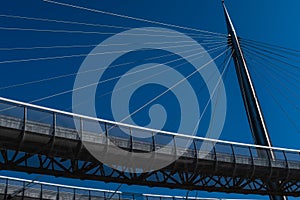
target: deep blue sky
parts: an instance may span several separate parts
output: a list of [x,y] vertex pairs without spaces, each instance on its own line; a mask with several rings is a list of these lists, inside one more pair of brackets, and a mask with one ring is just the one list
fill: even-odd
[[[226,5],[237,31],[239,37],[265,42],[295,49],[299,49],[300,42],[299,38],[300,30],[298,26],[300,2],[295,0],[282,1],[260,0],[245,1],[233,0],[227,0]],[[87,2],[83,1],[64,1],[66,2],[96,9],[168,23],[226,34],[226,27],[221,2],[217,0],[202,1],[196,0],[185,1],[181,0],[148,1],[134,0],[114,0],[106,1],[92,0]],[[130,27],[142,27],[154,25],[101,14],[53,5],[39,0],[12,0],[0,2],[0,14],[25,16],[90,23]],[[71,73],[76,73],[83,61],[84,57],[78,58],[7,64],[0,64],[1,71],[0,78],[0,87]],[[294,148],[298,148],[300,139],[298,118],[299,112],[290,112],[293,108],[289,106],[285,108],[290,113],[290,121],[270,96],[264,90],[263,83],[253,75],[254,82],[258,92],[274,146]],[[46,33],[27,31],[14,31],[0,30],[0,48],[46,46],[82,44],[83,45],[100,43],[108,37],[107,35],[90,34]],[[221,139],[253,143],[247,122],[234,71],[232,65],[225,83],[228,100],[228,116]],[[0,90],[0,96],[6,97],[27,102],[59,92],[72,89],[74,82],[74,75],[68,78],[21,87]],[[45,29],[55,29],[108,32],[119,32],[120,30],[86,26],[41,22],[0,17],[0,27],[11,27]],[[94,48],[88,48],[22,51],[0,51],[0,61],[75,54],[87,54]],[[72,98],[71,94],[67,94],[44,101],[38,102],[37,104],[69,111],[71,106]],[[145,191],[145,188],[123,186],[123,190],[130,190]],[[113,189],[116,185],[98,184],[102,187]],[[279,98],[280,94],[277,93],[279,103],[285,106],[287,102]],[[220,196],[216,193],[209,194],[202,192],[203,196]],[[7,173],[16,176],[29,177],[24,174]],[[81,185],[89,185],[90,182],[77,181]],[[237,195],[223,195],[227,197],[245,197]],[[291,120],[295,122],[298,129],[291,125]],[[170,193],[170,190],[159,189],[164,193]],[[71,182],[61,178],[61,182]],[[174,193],[182,194],[182,191],[175,191]],[[105,118],[110,118],[106,114],[102,113]],[[294,92],[300,95],[299,89]],[[256,198],[250,195],[245,198]],[[249,61],[250,68],[254,64]],[[288,96],[295,100],[294,95]],[[57,178],[52,181],[58,182]]]

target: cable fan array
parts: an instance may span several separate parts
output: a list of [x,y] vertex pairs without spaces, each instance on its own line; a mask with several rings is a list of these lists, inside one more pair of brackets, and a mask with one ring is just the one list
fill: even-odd
[[[299,57],[300,55],[300,51],[295,49],[289,48],[248,39],[240,38],[242,47],[254,79],[255,79],[257,86],[262,87],[265,92],[264,98],[268,101],[274,103],[279,111],[280,111],[279,116],[283,116],[290,124],[296,132],[300,133],[300,128],[297,119],[299,118],[300,110],[299,100],[300,96],[300,88],[299,84],[300,78],[300,69],[299,65],[300,61]],[[272,112],[276,112],[275,108]]]

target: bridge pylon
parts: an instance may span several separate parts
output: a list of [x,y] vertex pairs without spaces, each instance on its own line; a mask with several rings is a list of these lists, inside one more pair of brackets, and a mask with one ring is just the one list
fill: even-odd
[[[265,121],[261,107],[254,87],[243,52],[240,45],[239,39],[236,32],[228,12],[224,2],[224,0],[222,0],[223,7],[226,21],[228,33],[228,43],[231,47],[233,54],[232,54],[235,66],[235,68],[242,96],[250,127],[253,137],[255,144],[265,146],[272,147],[271,139],[270,138]],[[257,152],[260,157],[275,160],[275,156],[272,151],[266,152]],[[270,196],[270,200],[286,200],[287,198],[283,196]],[[269,182],[268,187],[276,190],[278,183]]]

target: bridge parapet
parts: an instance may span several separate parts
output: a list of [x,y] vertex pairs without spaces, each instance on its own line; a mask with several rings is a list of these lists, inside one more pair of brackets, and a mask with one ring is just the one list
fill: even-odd
[[[127,192],[116,191],[104,189],[94,188],[80,187],[72,185],[65,185],[39,181],[35,180],[30,180],[11,177],[4,176],[0,176],[0,197],[7,200],[12,199],[21,199],[60,200],[60,199],[65,200],[102,200],[106,199],[111,200],[124,200],[128,199],[151,200],[206,200],[213,199],[211,198],[206,198],[189,196],[189,197],[180,196],[176,196],[157,194],[147,194]],[[213,198],[215,200],[218,200],[218,198]]]

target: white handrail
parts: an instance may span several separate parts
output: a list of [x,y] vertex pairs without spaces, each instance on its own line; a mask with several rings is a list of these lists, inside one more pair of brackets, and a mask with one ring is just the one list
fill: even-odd
[[[83,115],[73,113],[45,107],[19,101],[8,99],[9,98],[0,97],[0,101],[6,102],[32,108],[38,109],[44,111],[56,113],[84,119],[89,120],[116,125],[140,130],[145,131],[157,133],[161,133],[163,134],[192,139],[196,139],[209,142],[216,143],[220,143],[245,147],[251,147],[263,149],[274,150],[282,151],[299,153],[300,155],[300,150],[287,148],[277,147],[271,147],[259,145],[242,143],[238,142],[234,142],[216,139],[208,138],[206,138],[198,136],[186,135],[181,133],[177,133],[159,130],[148,128],[117,122],[112,121]],[[300,156],[299,159],[300,161]]]

